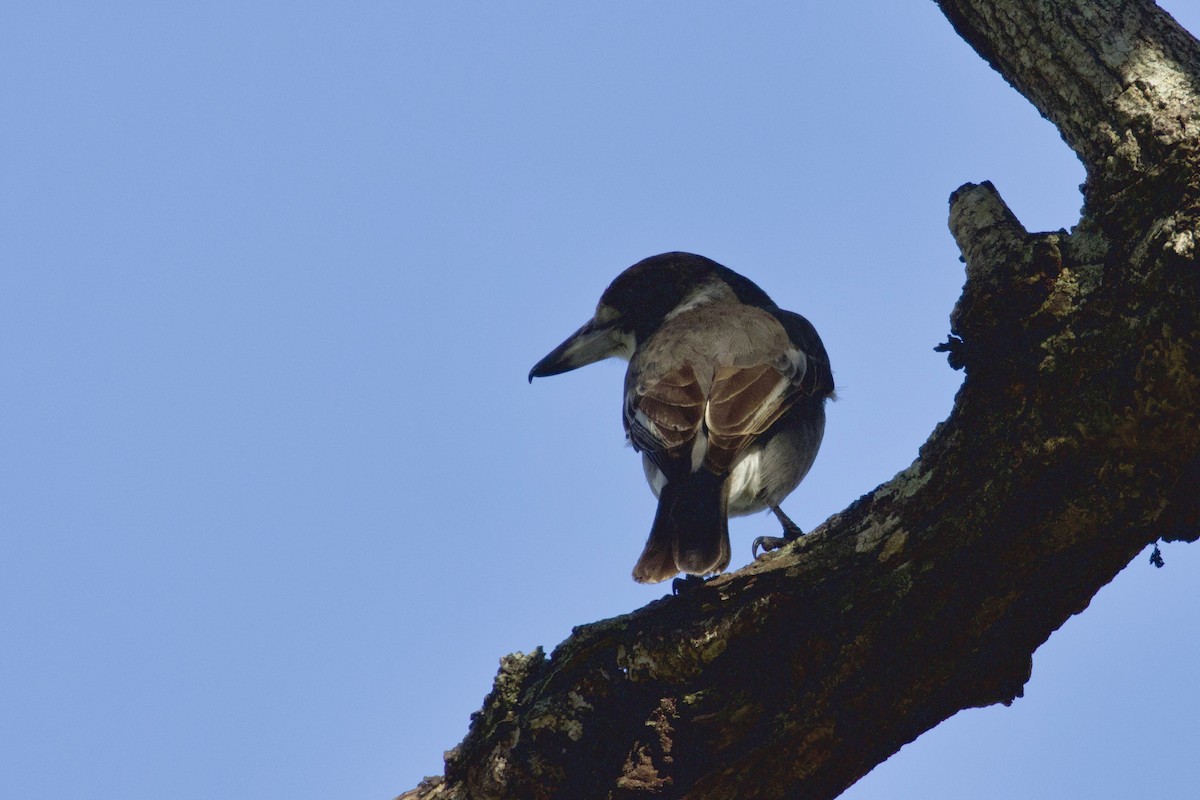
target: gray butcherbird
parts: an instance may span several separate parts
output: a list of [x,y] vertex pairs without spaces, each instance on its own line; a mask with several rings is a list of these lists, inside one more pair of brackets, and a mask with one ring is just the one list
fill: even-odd
[[623,271],[601,295],[594,317],[533,367],[528,379],[562,373],[615,355],[628,360],[622,417],[629,441],[642,455],[646,479],[660,502],[646,546],[632,573],[636,582],[660,582],[680,572],[701,576],[724,571],[730,562],[727,515],[743,515],[770,508],[784,527],[784,537],[758,537],[753,548],[774,549],[802,533],[778,506],[809,471],[821,443],[825,421],[824,403],[834,392],[828,356],[815,329],[804,317],[779,308],[754,282],[700,255],[675,252],[650,257]]

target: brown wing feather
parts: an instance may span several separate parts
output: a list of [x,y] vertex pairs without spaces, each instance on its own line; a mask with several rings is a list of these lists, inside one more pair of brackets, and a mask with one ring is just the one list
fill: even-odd
[[706,464],[717,473],[727,472],[740,453],[791,407],[796,395],[795,388],[781,372],[770,365],[758,364],[743,368],[727,366],[718,368],[715,375],[704,420],[708,428],[709,446],[706,456]]
[[[686,363],[652,385],[640,387],[632,401],[632,407],[627,413],[627,421],[634,444],[640,449],[652,454],[664,453],[673,458],[681,448],[690,448],[704,418],[705,402],[704,393],[690,364]],[[648,427],[636,420],[638,412],[653,425]]]

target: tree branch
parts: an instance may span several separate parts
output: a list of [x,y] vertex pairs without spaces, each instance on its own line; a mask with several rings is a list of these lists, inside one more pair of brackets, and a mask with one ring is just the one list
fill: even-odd
[[1029,677],[1032,652],[1148,544],[1161,539],[1195,541],[1200,529],[1200,331],[1200,157],[1200,47],[1153,3],[1109,0],[945,0],[939,4],[961,35],[1056,124],[1088,168],[1084,217],[1072,233],[1029,234],[989,184],[963,186],[951,198],[950,227],[966,261],[967,284],[951,318],[953,337],[945,347],[967,374],[950,417],[935,430],[911,466],[790,547],[680,597],[662,599],[625,616],[580,627],[547,658],[541,652],[505,657],[495,685],[461,745],[447,754],[445,777],[426,780],[404,798],[715,798],[834,797],[902,746],[960,709],[1012,701]]
[[1127,173],[1158,162],[1179,144],[1195,143],[1200,132],[1200,111],[1187,101],[1198,94],[1200,59],[1193,37],[1151,2],[1132,0],[1126,2],[1086,0],[1010,0],[996,4],[987,0],[939,0],[938,5],[959,34],[1059,129],[1066,142],[1092,171]]

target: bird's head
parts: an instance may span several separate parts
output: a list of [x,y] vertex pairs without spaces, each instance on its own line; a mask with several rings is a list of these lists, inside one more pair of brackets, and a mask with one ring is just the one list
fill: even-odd
[[559,374],[613,356],[630,359],[638,345],[654,333],[664,321],[686,309],[710,302],[738,302],[765,307],[775,306],[768,295],[750,280],[703,256],[680,252],[672,252],[649,257],[626,269],[605,290],[591,319],[537,363],[529,373],[529,379]]

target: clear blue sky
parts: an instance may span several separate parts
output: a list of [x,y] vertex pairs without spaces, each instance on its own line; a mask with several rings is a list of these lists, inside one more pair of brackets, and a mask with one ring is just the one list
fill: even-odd
[[[0,16],[0,642],[0,797],[384,799],[441,770],[441,752],[459,742],[504,653],[558,644],[573,625],[631,611],[663,593],[629,580],[655,507],[618,422],[622,366],[612,362],[527,386],[528,367],[586,318],[607,281],[640,257],[675,248],[700,252],[743,272],[822,331],[840,384],[821,458],[784,508],[807,529],[904,468],[950,406],[960,378],[931,347],[943,340],[964,273],[945,223],[947,195],[962,182],[991,179],[1030,229],[1069,228],[1078,218],[1082,169],[1051,127],[959,40],[931,2],[737,3],[55,3],[8,2]],[[1162,571],[1139,559],[1037,654],[1026,697],[1011,707],[964,712],[908,747],[850,790],[846,798],[1192,797],[1199,782],[1200,550],[1170,545]],[[734,522],[735,567],[748,560],[752,537],[775,529],[768,515]],[[1166,4],[1199,31],[1200,9],[1185,0]]]

